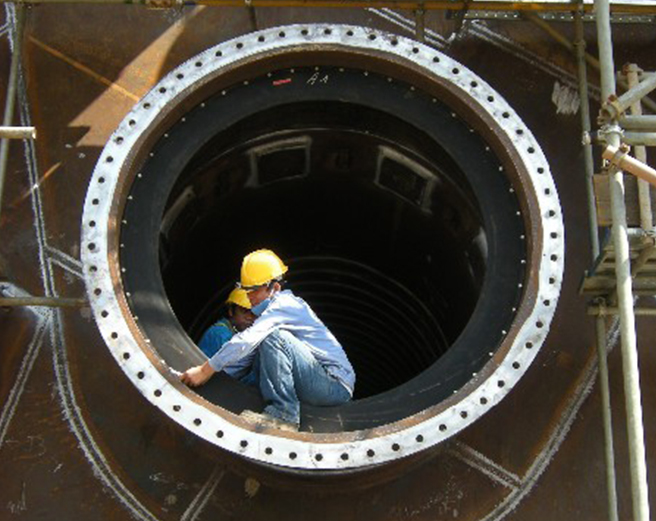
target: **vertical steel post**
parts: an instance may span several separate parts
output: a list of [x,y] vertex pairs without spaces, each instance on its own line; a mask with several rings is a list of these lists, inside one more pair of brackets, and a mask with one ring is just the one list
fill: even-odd
[[[605,318],[599,315],[595,317],[597,354],[599,367],[599,379],[602,408],[602,416],[605,446],[606,480],[607,487],[608,517],[609,521],[618,521],[618,516],[612,420],[607,359]],[[588,134],[591,130],[584,31],[582,13],[579,8],[575,13],[575,39],[574,46],[577,58],[582,132]],[[598,226],[593,183],[594,166],[592,148],[591,143],[583,144],[587,198],[592,256],[593,261],[598,257],[600,250],[598,232]]]
[[[620,312],[620,322],[624,384],[627,418],[633,511],[633,519],[637,521],[649,521],[649,511],[643,426],[635,325],[635,316],[633,312],[633,297],[624,195],[623,173],[615,168],[610,176],[611,206],[613,223],[612,232],[616,258],[617,293]],[[602,101],[607,101],[611,95],[615,95],[615,77],[611,35],[609,0],[595,0],[595,11],[600,62]],[[610,122],[607,132],[607,142],[619,148],[621,140],[620,129],[616,120]]]
[[[577,10],[575,14],[575,47],[577,60],[580,100],[581,122],[583,134],[590,134],[591,130],[587,75],[585,45],[582,16],[580,10]],[[594,165],[592,147],[591,142],[583,145],[586,188],[588,204],[588,214],[593,262],[596,259],[600,252],[598,232],[598,222],[595,201],[593,181],[594,169]]]
[[[25,14],[25,7],[21,4],[16,4],[16,16],[13,51],[9,74],[5,108],[3,120],[3,126],[11,126],[13,121],[20,62],[21,62],[23,33]],[[0,140],[0,214],[2,209],[3,187],[4,189],[10,139],[4,138]]]

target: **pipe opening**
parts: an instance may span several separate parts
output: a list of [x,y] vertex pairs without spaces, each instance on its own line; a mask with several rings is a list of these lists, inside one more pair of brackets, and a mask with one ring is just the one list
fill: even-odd
[[[357,374],[355,401],[339,408],[306,409],[303,422],[319,431],[372,427],[399,420],[441,402],[468,382],[485,365],[510,326],[521,295],[526,250],[524,226],[512,187],[486,141],[438,99],[401,81],[357,70],[323,68],[318,78],[313,68],[296,68],[254,78],[206,100],[165,131],[132,185],[121,232],[124,282],[132,309],[163,358],[172,366],[184,370],[198,356],[192,343],[220,316],[223,301],[239,275],[240,259],[251,250],[265,246],[277,252],[290,266],[289,287],[308,302],[344,346]],[[237,413],[242,405],[226,390],[238,384],[221,380],[209,399]]]

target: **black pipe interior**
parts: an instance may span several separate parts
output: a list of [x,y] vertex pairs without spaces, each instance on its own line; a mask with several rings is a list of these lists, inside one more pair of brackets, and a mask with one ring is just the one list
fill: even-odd
[[[126,207],[127,223],[147,219],[139,230],[125,226],[122,262],[128,266],[125,282],[142,325],[168,345],[177,341],[175,349],[161,353],[173,365],[184,365],[186,347],[178,345],[184,336],[195,340],[223,312],[221,303],[239,275],[240,259],[251,250],[265,246],[276,251],[290,265],[289,287],[308,301],[343,344],[358,374],[355,403],[335,412],[343,426],[350,407],[354,426],[378,424],[406,416],[449,395],[483,365],[500,340],[500,331],[510,323],[522,274],[519,261],[524,255],[523,230],[507,180],[499,173],[498,162],[481,137],[472,132],[443,105],[401,83],[351,70],[347,81],[319,91],[303,83],[314,71],[296,70],[292,92],[274,89],[272,79],[262,78],[225,96],[217,96],[188,114],[165,135],[142,170],[145,181],[136,181],[132,190],[133,202]],[[145,275],[144,229],[158,232],[149,238],[153,273]],[[236,408],[224,392],[214,400],[229,408]],[[316,414],[321,424],[332,414],[324,409]],[[420,396],[410,404],[403,399],[409,391]],[[504,236],[514,237],[512,244],[499,248]],[[487,309],[479,310],[483,294]]]

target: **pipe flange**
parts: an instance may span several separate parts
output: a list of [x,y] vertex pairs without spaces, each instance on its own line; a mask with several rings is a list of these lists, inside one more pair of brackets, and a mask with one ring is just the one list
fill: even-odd
[[[528,128],[509,105],[488,84],[459,63],[432,48],[403,37],[355,26],[294,25],[251,33],[220,44],[187,61],[165,76],[126,116],[102,152],[92,177],[85,202],[82,226],[82,259],[89,300],[101,333],[117,363],[145,398],[183,427],[225,450],[268,464],[305,469],[340,469],[364,467],[402,458],[438,444],[462,430],[501,401],[530,366],[547,334],[560,292],[564,263],[564,233],[561,209],[546,158]],[[118,228],[125,195],[123,184],[134,175],[143,149],[154,141],[158,125],[195,90],[228,71],[235,71],[242,62],[279,53],[291,53],[323,47],[361,54],[369,52],[389,57],[398,67],[421,71],[426,77],[448,84],[463,102],[476,108],[506,143],[516,167],[524,172],[523,183],[533,202],[531,227],[527,227],[531,249],[527,264],[532,268],[526,282],[531,285],[531,295],[523,299],[514,324],[506,334],[506,349],[491,360],[489,370],[481,372],[447,404],[429,408],[409,420],[366,431],[329,434],[258,432],[237,416],[208,403],[180,383],[139,328],[138,319],[131,314],[121,281]]]

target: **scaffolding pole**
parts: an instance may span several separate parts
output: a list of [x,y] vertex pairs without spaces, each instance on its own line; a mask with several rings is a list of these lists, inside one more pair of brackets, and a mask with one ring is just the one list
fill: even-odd
[[[609,521],[618,521],[615,463],[609,379],[608,373],[605,318],[597,315],[594,320],[599,372],[599,379],[604,437],[608,517]],[[583,22],[581,10],[577,10],[574,15],[575,21],[575,41],[573,47],[576,53],[579,83],[581,124],[583,134],[589,133],[591,129],[586,62],[590,63],[589,55],[585,51],[585,43]],[[593,184],[594,166],[592,147],[590,143],[584,143],[583,147],[587,198],[592,259],[596,259],[600,252],[600,247],[598,233],[598,225]],[[598,69],[599,63],[595,60],[594,66]]]
[[[633,514],[634,521],[649,521],[649,510],[643,425],[635,323],[635,317],[633,309],[633,297],[624,195],[623,172],[616,167],[612,167],[609,178],[611,199],[612,221],[612,234],[616,258],[615,266],[621,337],[623,376],[626,403]],[[602,101],[607,102],[616,99],[615,71],[612,47],[609,0],[595,0],[596,23],[600,62]],[[606,131],[608,144],[619,149],[621,142],[621,129],[617,123],[618,113],[608,121]]]

